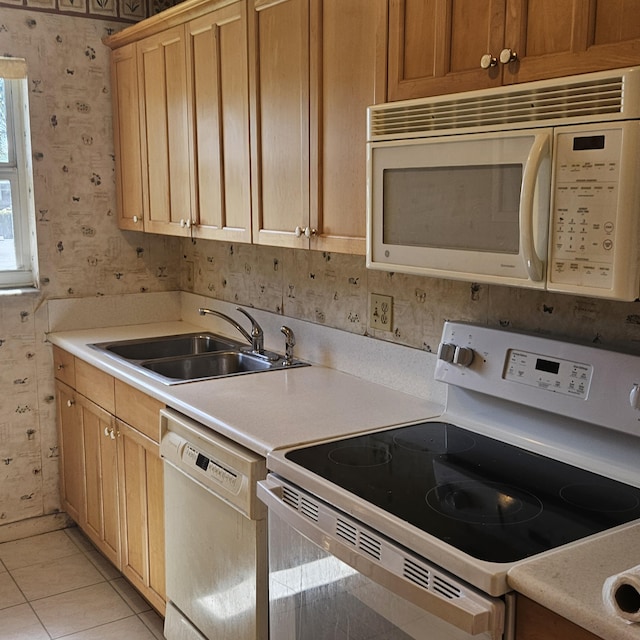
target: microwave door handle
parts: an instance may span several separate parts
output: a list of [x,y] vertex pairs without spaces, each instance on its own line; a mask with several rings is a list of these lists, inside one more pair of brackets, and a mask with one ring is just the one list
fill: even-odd
[[528,156],[524,170],[521,192],[520,209],[519,213],[523,256],[529,278],[533,281],[542,281],[544,268],[543,262],[536,254],[534,222],[534,201],[536,184],[542,162],[549,154],[549,133],[536,135]]

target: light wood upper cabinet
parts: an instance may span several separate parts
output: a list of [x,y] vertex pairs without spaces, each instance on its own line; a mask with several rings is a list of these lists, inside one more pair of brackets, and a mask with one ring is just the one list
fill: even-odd
[[311,83],[310,87],[311,123],[311,185],[310,226],[318,232],[309,245],[312,249],[364,255],[366,226],[366,110],[369,105],[384,102],[386,86],[386,38],[387,0],[311,0]]
[[111,52],[111,72],[113,99],[113,123],[114,139],[118,225],[121,229],[144,230],[144,222],[140,125],[137,60],[136,48],[135,44],[130,44]]
[[309,226],[309,34],[309,0],[250,0],[250,37],[251,119],[253,184],[253,243],[300,248],[308,247],[308,240],[299,232]]
[[186,53],[184,29],[181,25],[143,39],[137,45],[138,81],[141,103],[141,128],[142,160],[144,169],[143,192],[145,231],[177,235],[185,234],[187,223],[192,217],[192,194],[190,144],[187,91]]
[[[119,228],[174,235],[251,243],[251,213],[247,39],[247,10],[245,1],[217,3],[220,8],[214,9],[203,4],[192,9],[193,19],[182,17],[167,19],[165,28],[155,27],[150,35],[136,38],[114,49],[112,53],[114,128],[118,193]],[[165,25],[164,18],[158,16],[155,22]],[[131,30],[147,31],[141,24]]]
[[251,214],[247,37],[247,15],[245,2],[237,2],[189,22],[186,26],[188,82],[187,89],[190,102],[189,116],[194,145],[195,207],[193,236],[239,242],[251,242]]
[[366,105],[384,100],[386,32],[386,0],[372,0],[365,3],[358,0],[250,0],[249,29],[253,190],[253,242],[260,244],[364,254],[365,216],[365,166]]
[[494,58],[503,47],[504,38],[505,0],[389,0],[389,26],[388,99],[392,101],[497,86],[501,84],[501,69],[497,66],[484,71],[480,65],[482,56],[493,52]]
[[640,2],[636,0],[574,0],[556,3],[552,0],[538,0],[534,3],[523,0],[507,0],[505,44],[518,54],[518,60],[507,65],[504,74],[504,83],[528,81],[616,68],[640,64]]
[[621,0],[569,0],[565,2],[513,0],[389,0],[389,75],[388,100],[397,100],[452,93],[514,83],[615,68],[640,63],[640,24],[637,19],[640,3]]

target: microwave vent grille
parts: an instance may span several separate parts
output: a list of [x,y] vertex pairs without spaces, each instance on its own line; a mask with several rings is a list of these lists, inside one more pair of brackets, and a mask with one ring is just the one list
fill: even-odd
[[572,119],[583,122],[630,117],[624,113],[634,101],[627,99],[627,109],[625,109],[625,75],[591,74],[588,80],[576,81],[577,76],[561,81],[547,81],[524,84],[512,87],[462,93],[447,96],[399,102],[370,107],[369,120],[369,140],[393,138],[408,138],[469,129],[496,130],[511,128],[516,125],[542,126]]

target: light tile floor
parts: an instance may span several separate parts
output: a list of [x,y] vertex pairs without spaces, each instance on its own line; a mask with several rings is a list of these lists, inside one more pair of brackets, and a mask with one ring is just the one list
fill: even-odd
[[72,528],[0,544],[0,640],[47,640],[59,638],[74,640],[147,640],[163,639],[162,619],[107,560],[98,552],[77,528]]

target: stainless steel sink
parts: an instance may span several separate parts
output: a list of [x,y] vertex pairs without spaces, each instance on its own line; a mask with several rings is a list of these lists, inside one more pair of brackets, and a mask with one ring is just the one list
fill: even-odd
[[240,374],[268,370],[280,365],[276,362],[270,361],[261,357],[237,351],[227,351],[223,352],[175,358],[170,358],[141,363],[142,367],[168,378],[183,381],[235,375]]
[[91,346],[128,360],[135,360],[139,361],[162,358],[193,355],[239,348],[240,344],[231,339],[227,339],[208,332],[167,336],[95,344]]
[[294,359],[288,363],[278,354],[271,352],[260,354],[247,350],[251,348],[240,342],[208,332],[196,333],[97,343],[88,345],[108,355],[163,383],[170,385],[216,378],[304,366],[308,364]]

